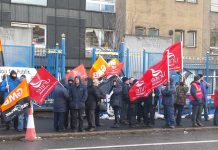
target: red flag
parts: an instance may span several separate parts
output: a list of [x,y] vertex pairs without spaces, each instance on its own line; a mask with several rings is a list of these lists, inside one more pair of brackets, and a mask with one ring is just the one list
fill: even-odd
[[42,67],[37,72],[37,73],[30,82],[29,85],[30,98],[32,99],[41,105],[42,105],[45,99],[55,87],[58,83],[59,83],[57,79],[50,74],[46,69]]
[[167,53],[165,53],[163,59],[158,63],[148,69],[144,74],[142,78],[140,78],[140,80],[133,85],[133,86],[129,91],[130,100],[133,101],[134,101],[141,97],[145,97],[149,95],[152,91],[154,89],[158,87],[164,83],[168,81],[169,76],[169,72],[168,59]]
[[182,70],[183,68],[182,52],[182,47],[181,42],[178,42],[174,44],[167,48],[164,52],[164,53],[168,52],[166,51],[169,50],[169,65],[170,71],[177,70]]
[[120,75],[120,74],[122,70],[122,68],[124,64],[123,62],[115,65],[111,65],[113,66],[108,67],[105,73],[105,76],[114,75]]
[[67,81],[69,77],[72,76],[74,78],[77,76],[79,76],[83,79],[87,78],[87,73],[85,68],[83,64],[81,64],[81,65],[77,67],[67,74],[66,73],[66,77],[65,75]]

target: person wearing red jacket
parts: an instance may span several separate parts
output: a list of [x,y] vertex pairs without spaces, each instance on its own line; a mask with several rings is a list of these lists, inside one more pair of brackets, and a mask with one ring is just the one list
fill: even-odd
[[214,114],[214,118],[213,122],[216,127],[218,124],[218,87],[217,85],[215,92],[214,104],[215,110]]

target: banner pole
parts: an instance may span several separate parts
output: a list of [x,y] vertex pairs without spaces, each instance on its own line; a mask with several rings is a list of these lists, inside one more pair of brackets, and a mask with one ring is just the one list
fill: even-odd
[[181,55],[182,59],[181,57],[182,65],[182,83],[184,79],[183,78],[183,71],[184,73],[183,66],[183,41],[181,41]]
[[170,77],[169,64],[169,50],[167,50],[167,62],[168,74],[168,82],[170,82]]

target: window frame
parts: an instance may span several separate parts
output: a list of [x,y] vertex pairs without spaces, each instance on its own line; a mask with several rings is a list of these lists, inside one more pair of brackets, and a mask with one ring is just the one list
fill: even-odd
[[[218,13],[218,0],[217,2],[213,2],[212,4],[212,0],[211,0],[210,9],[211,13],[212,12]],[[216,8],[217,8],[217,10],[213,9]]]
[[194,33],[193,39],[194,41],[193,40],[194,45],[188,45],[188,40],[187,42],[187,46],[185,47],[192,48],[196,48],[197,42],[196,38],[197,40],[197,31],[193,30],[189,30],[188,32],[187,30],[187,40],[188,38],[188,34],[190,33]]
[[[138,36],[145,36],[146,34],[146,28],[141,26],[136,26],[135,29],[135,35]],[[138,31],[141,30],[142,32],[143,34],[142,35],[138,34],[136,34],[137,29]],[[142,31],[142,30],[143,30],[144,31]]]
[[190,0],[186,0],[187,3],[197,4],[198,2],[198,0],[194,0],[196,1],[194,2]]
[[[43,29],[44,29],[45,33],[44,34],[44,44],[35,44],[35,47],[44,48],[46,48],[47,44],[47,25],[43,24],[37,24],[31,23],[17,22],[11,22],[11,26],[13,27],[28,28],[35,28],[33,27],[38,26]],[[33,41],[33,36],[32,39]]]
[[185,31],[180,29],[177,29],[173,32],[175,32],[174,37],[174,42],[178,42],[175,40],[175,36],[176,32],[178,32],[182,33],[180,37],[181,40],[179,40],[183,42],[183,46],[184,44],[184,40],[185,38],[184,37],[185,33],[184,35]]
[[[20,2],[17,0],[11,0],[11,4],[22,4],[27,5],[40,6],[47,7],[48,5],[48,0],[46,0],[46,3],[45,4],[35,3],[29,3],[29,1],[27,2],[23,1],[22,3],[22,1]],[[37,1],[38,1],[39,0],[37,0]]]
[[[157,28],[148,28],[148,36],[153,37],[158,37],[159,35],[159,29]],[[150,30],[156,30],[157,31],[157,35],[154,36],[150,35],[149,35]]]
[[[114,0],[114,3],[105,1],[106,0],[86,0],[86,11],[102,12],[111,13],[116,13],[116,0]],[[99,10],[89,9],[87,8],[88,4],[88,3],[93,4],[99,4]],[[114,8],[114,10],[112,11],[106,11],[103,9],[106,4],[109,5],[113,6]]]

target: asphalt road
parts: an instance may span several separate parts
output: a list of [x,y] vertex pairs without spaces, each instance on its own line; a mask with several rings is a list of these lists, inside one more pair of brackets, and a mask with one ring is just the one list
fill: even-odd
[[84,137],[77,138],[71,137],[59,139],[42,139],[34,142],[18,141],[0,141],[0,149],[11,150],[42,150],[40,149],[49,150],[53,149],[58,150],[66,150],[89,149],[97,149],[120,150],[208,150],[218,150],[218,131],[214,130],[215,131],[206,131],[178,132],[173,130],[169,132],[157,132],[150,134],[138,134],[122,135],[106,136]]

